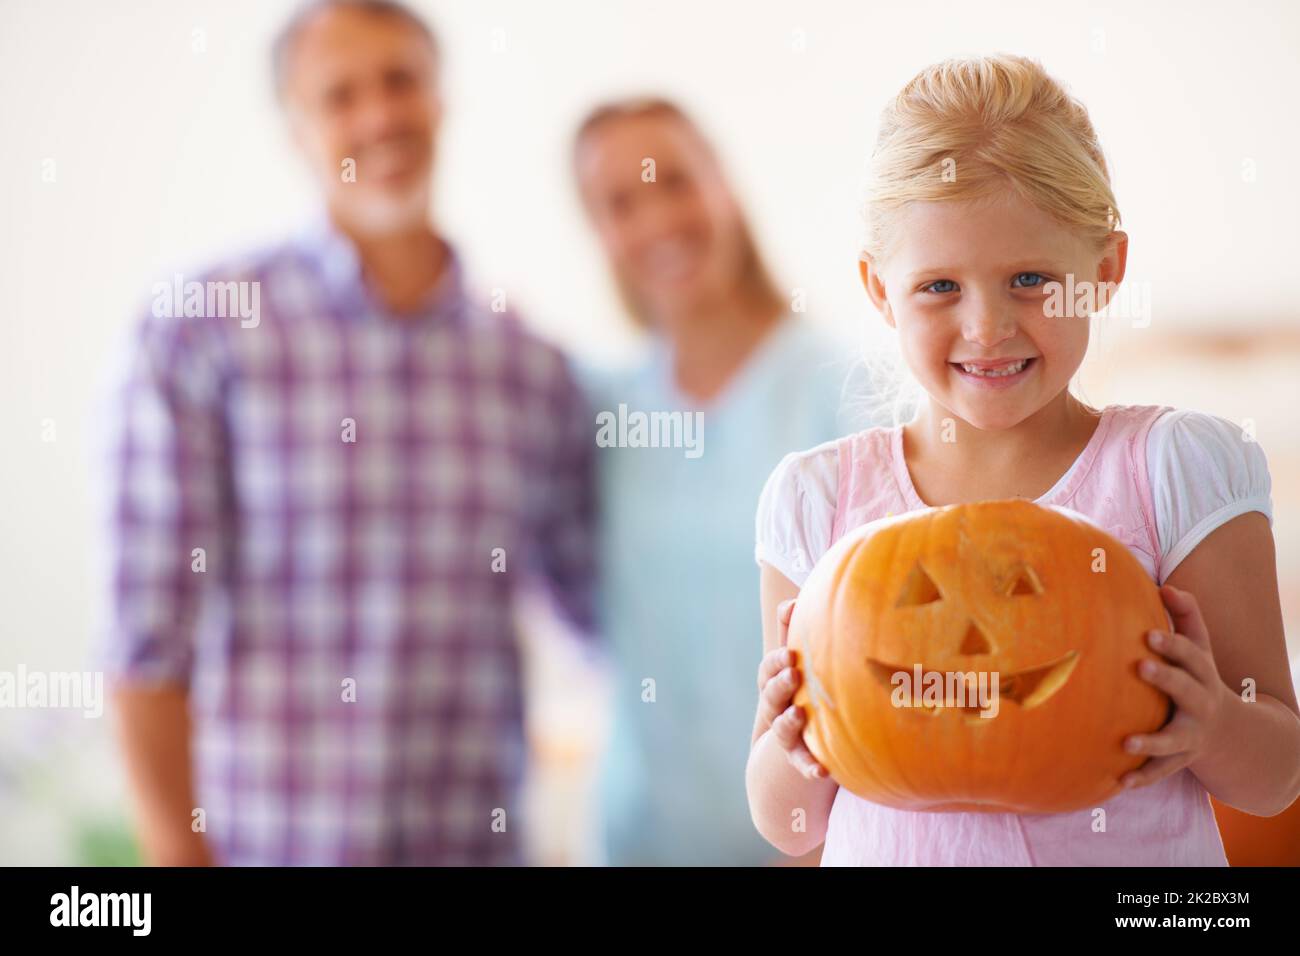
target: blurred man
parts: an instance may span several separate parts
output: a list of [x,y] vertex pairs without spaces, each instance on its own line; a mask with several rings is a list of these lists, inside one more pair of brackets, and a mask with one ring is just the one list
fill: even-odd
[[[275,81],[293,136],[321,186],[326,210],[321,223],[286,245],[176,286],[141,324],[112,407],[113,616],[106,646],[146,859],[157,864],[487,864],[519,861],[518,789],[523,757],[520,667],[509,600],[521,576],[539,577],[578,628],[590,626],[592,439],[580,397],[559,354],[531,337],[513,319],[467,297],[457,254],[430,224],[431,179],[440,111],[436,38],[415,15],[395,3],[334,0],[308,5],[287,25],[275,46]],[[228,290],[240,291],[238,316],[211,308]]]

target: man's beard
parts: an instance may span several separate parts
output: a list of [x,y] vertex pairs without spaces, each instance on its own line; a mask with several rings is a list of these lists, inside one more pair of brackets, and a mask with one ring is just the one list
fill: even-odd
[[351,197],[351,201],[340,205],[335,210],[351,227],[364,234],[375,235],[385,235],[418,227],[426,224],[430,218],[429,188],[425,185],[416,185],[398,194],[383,194],[364,197]]

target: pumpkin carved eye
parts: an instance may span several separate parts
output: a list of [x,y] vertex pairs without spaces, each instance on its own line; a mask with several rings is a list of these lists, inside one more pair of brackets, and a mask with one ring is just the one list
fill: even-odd
[[932,579],[919,562],[912,569],[904,583],[903,587],[895,606],[899,607],[925,605],[941,600],[941,594]]
[[1038,595],[1042,594],[1044,589],[1033,569],[1025,564],[1016,570],[1010,579],[1004,593],[1008,596]]

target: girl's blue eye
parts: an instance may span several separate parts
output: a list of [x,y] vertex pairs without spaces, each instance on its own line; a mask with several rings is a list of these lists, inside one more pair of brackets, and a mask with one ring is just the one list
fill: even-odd
[[928,284],[923,291],[941,293],[953,291],[957,288],[955,282],[945,279],[940,279]]
[[[1049,281],[1039,273],[1023,272],[1016,275],[1013,280],[1013,285],[1020,288],[1035,288]],[[1022,285],[1018,283],[1023,279],[1032,280]]]

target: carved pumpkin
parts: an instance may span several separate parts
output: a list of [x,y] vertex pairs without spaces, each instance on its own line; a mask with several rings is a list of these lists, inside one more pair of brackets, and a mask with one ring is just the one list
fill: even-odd
[[[1138,662],[1155,655],[1146,648],[1146,631],[1170,627],[1155,584],[1124,545],[1075,513],[1012,500],[936,508],[874,522],[847,534],[819,560],[800,594],[788,633],[803,679],[794,701],[807,713],[806,744],[841,786],[873,802],[907,810],[1051,813],[1097,806],[1119,790],[1118,778],[1145,760],[1121,747],[1126,734],[1155,731],[1168,719],[1169,698],[1137,675]],[[937,674],[946,692],[932,695]]]

